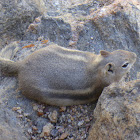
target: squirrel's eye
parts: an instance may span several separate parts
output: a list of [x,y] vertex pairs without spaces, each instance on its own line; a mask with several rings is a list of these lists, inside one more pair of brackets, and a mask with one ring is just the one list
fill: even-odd
[[130,64],[128,63],[124,63],[126,64],[122,65],[123,68],[125,68]]

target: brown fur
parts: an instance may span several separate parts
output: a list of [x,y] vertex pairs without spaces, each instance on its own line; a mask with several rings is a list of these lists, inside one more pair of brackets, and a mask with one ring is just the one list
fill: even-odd
[[[0,59],[1,70],[10,74],[17,74],[19,82],[19,87],[23,94],[27,97],[45,103],[52,105],[65,106],[87,103],[97,100],[101,93],[104,87],[109,85],[114,82],[118,82],[130,69],[136,60],[136,54],[126,51],[122,50],[118,50],[111,53],[106,51],[101,51],[99,55],[96,55],[92,53],[75,50],[68,49],[55,45],[51,45],[47,47],[36,51],[22,61],[18,62],[14,62],[6,60]],[[129,63],[127,67],[123,69],[123,65]]]

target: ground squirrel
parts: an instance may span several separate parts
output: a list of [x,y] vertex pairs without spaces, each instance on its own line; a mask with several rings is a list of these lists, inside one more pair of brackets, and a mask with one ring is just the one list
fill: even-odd
[[104,87],[109,85],[114,82],[118,82],[130,69],[136,60],[136,54],[132,52],[122,50],[118,50],[111,52],[109,52],[102,50],[99,55],[90,52],[86,52],[64,48],[57,45],[50,45],[50,46],[40,49],[34,52],[23,60],[21,61],[15,62],[1,58],[0,59],[0,64],[1,72],[5,74],[12,75],[17,75],[19,82],[19,88],[26,97],[36,100],[40,102],[52,105],[63,106],[82,104],[97,100],[101,93]]

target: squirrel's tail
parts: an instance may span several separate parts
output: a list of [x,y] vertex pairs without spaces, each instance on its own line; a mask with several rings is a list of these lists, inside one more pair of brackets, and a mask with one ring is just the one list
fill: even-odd
[[19,74],[18,73],[18,67],[19,69],[18,64],[18,63],[7,59],[1,58],[0,59],[0,69],[2,74],[11,76]]
[[11,59],[13,59],[16,53],[19,49],[18,44],[17,42],[14,42],[8,45],[0,51],[0,70],[3,74],[10,75],[16,75],[18,72],[18,63],[10,60]]

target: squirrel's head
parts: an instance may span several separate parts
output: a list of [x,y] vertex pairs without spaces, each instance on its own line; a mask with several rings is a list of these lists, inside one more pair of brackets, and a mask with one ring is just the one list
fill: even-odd
[[100,56],[102,57],[102,61],[101,63],[103,64],[100,73],[102,75],[103,79],[100,79],[108,85],[114,82],[118,82],[131,68],[135,62],[137,57],[135,53],[123,50],[118,50],[111,52],[105,51],[101,50],[103,51],[100,51]]

